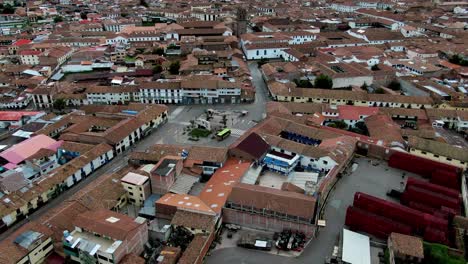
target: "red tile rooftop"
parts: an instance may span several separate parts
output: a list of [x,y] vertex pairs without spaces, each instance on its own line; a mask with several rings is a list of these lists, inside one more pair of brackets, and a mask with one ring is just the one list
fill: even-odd
[[251,163],[249,162],[243,162],[239,160],[235,159],[229,159],[223,167],[219,168],[211,178],[206,184],[204,188],[200,194],[200,199],[205,203],[214,211],[219,214],[227,199],[231,192],[233,185],[240,182],[241,178],[246,174],[250,167]]

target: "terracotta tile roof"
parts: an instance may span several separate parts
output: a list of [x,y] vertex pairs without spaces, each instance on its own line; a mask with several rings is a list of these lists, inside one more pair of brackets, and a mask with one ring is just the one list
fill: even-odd
[[267,142],[255,132],[254,132],[252,133],[251,133],[236,146],[236,148],[244,152],[249,154],[253,157],[258,160],[259,159],[269,150],[269,146]]
[[207,214],[215,215],[215,212],[200,199],[199,197],[190,195],[183,194],[179,194],[167,193],[156,201],[156,209],[158,206],[158,204],[171,206],[175,207],[179,209],[187,210],[191,210],[197,212],[201,212]]
[[145,264],[146,262],[144,258],[137,255],[133,253],[132,253],[125,255],[123,259],[118,263],[120,264]]
[[399,143],[403,147],[404,141],[401,134],[401,130],[400,126],[395,123],[388,115],[378,114],[379,115],[368,116],[364,121],[368,129],[370,137],[374,138],[378,140],[384,140],[383,144],[390,145],[393,143]]
[[72,152],[84,153],[90,150],[95,146],[91,144],[79,143],[75,142],[65,141],[60,148],[61,149],[66,150]]
[[171,221],[171,225],[178,226],[182,226],[186,228],[191,229],[191,228],[204,230],[208,232],[212,232],[215,226],[217,217],[213,215],[209,215],[197,212],[190,211],[179,209],[174,215]]
[[188,156],[186,160],[204,161],[217,162],[222,163],[226,161],[227,157],[227,149],[218,147],[192,146],[173,145],[163,144],[157,144],[152,146],[144,152],[133,152],[129,155],[131,159],[144,160],[158,161],[168,155],[173,156],[179,156],[184,149],[188,152]]
[[209,236],[201,234],[197,234],[190,243],[189,245],[183,253],[181,258],[179,259],[178,264],[190,264],[197,263],[198,260],[203,258],[205,256],[201,256],[203,247],[209,240]]
[[424,258],[424,254],[423,241],[422,239],[417,237],[395,233],[391,233],[389,239],[392,243],[392,247],[395,252],[401,254],[413,257]]
[[363,116],[370,116],[375,114],[378,113],[379,109],[374,107],[356,106],[344,105],[341,105],[337,106],[339,113],[339,118],[345,120],[360,120],[362,115]]
[[249,169],[251,164],[250,162],[241,162],[236,159],[229,159],[226,163],[213,174],[199,195],[200,199],[212,210],[218,214],[220,214],[221,210],[230,194],[235,183],[239,182]]
[[100,209],[82,213],[76,216],[73,222],[75,226],[80,227],[84,229],[89,232],[95,233],[107,236],[117,240],[125,241],[127,237],[131,237],[137,230],[140,225],[146,225],[146,223],[139,224],[132,218],[128,216],[123,214],[117,213],[113,211],[105,209]]

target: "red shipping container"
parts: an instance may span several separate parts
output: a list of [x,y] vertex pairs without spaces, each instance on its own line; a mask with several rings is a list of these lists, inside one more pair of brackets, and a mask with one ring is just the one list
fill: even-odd
[[449,217],[447,212],[439,211],[437,211],[432,215],[438,218],[445,219],[447,220],[448,218]]
[[409,186],[405,189],[404,194],[405,200],[410,201],[421,203],[439,209],[444,206],[454,209],[458,212],[460,209],[460,202],[458,199],[454,199],[441,194],[429,191],[418,187],[413,186]]
[[409,235],[411,234],[411,227],[407,225],[393,221],[387,218],[379,216],[357,208],[351,206],[347,208],[345,224],[352,230],[357,231],[362,231],[380,238],[386,239],[393,232]]
[[397,168],[411,172],[422,175],[424,177],[430,178],[433,171],[437,170],[448,171],[452,172],[456,174],[461,174],[461,169],[455,166],[435,161],[421,157],[416,156],[408,153],[400,152],[395,152],[389,157],[388,165],[391,167]]
[[436,229],[428,228],[427,228],[424,233],[424,240],[430,242],[439,243],[447,245],[449,246],[447,233],[441,231]]
[[461,187],[460,181],[460,177],[456,173],[447,171],[437,170],[432,173],[431,177],[430,182],[434,184],[443,186],[452,189],[459,191]]
[[437,217],[432,215],[426,214],[424,214],[424,218],[425,226],[426,228],[430,228],[440,230],[446,232],[448,231],[448,221],[445,219]]
[[[407,202],[403,203],[406,204],[411,208],[422,212],[430,214],[434,214],[436,211],[436,209],[434,208],[421,203],[419,203],[412,201],[408,201],[410,202],[405,203]],[[402,196],[402,200],[406,200],[404,196],[404,199]]]
[[422,232],[425,227],[424,224],[424,218],[423,213],[405,206],[395,203],[391,202],[369,195],[359,192],[355,193],[353,205],[356,207],[374,214],[379,215],[410,226],[415,229],[415,232]]
[[449,218],[450,219],[452,219],[456,214],[457,216],[457,211],[456,211],[453,209],[443,206],[442,205],[441,210],[442,212],[447,214]]
[[459,191],[449,188],[428,182],[423,180],[417,179],[413,177],[409,177],[407,181],[406,187],[407,186],[414,186],[438,193],[444,194],[445,195],[456,199],[460,199],[461,195]]

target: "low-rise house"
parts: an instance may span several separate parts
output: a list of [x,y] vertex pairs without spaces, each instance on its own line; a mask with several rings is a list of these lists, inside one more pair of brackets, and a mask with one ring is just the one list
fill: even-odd
[[104,142],[112,146],[117,154],[122,152],[153,131],[167,120],[167,107],[163,105],[152,105],[132,103],[128,105],[114,106],[102,106],[94,105],[84,106],[82,109],[86,115],[80,114],[72,113],[62,118],[58,121],[36,132],[36,134],[42,134],[54,137],[59,137],[63,140],[92,144],[96,144]]
[[419,263],[423,262],[424,256],[424,252],[423,241],[421,238],[397,233],[392,233],[388,238],[389,259],[389,263],[393,264],[402,262]]
[[54,249],[52,237],[52,232],[45,226],[35,223],[27,223],[14,232],[1,242],[0,243],[0,250],[3,254],[0,254],[0,262],[5,264],[24,263],[39,264],[44,262]]
[[44,112],[40,112],[20,111],[0,111],[0,128],[6,129],[4,128],[15,129],[19,128],[22,126],[32,119],[36,119],[45,114]]
[[102,209],[100,210],[87,212],[77,215],[74,221],[75,229],[70,232],[64,232],[63,245],[65,254],[78,263],[89,263],[89,261],[109,263],[119,263],[128,254],[133,253],[137,255],[141,254],[144,250],[144,246],[148,241],[148,227],[145,219],[141,218],[134,219],[126,215],[121,214],[108,210]]
[[128,172],[121,180],[122,184],[124,188],[128,194],[128,199],[130,203],[136,206],[142,206],[144,202],[151,194],[150,178],[133,172]]
[[283,102],[316,103],[325,103],[333,105],[352,105],[361,106],[382,107],[403,108],[420,109],[424,108],[427,109],[433,107],[434,101],[432,98],[425,96],[410,96],[400,95],[378,94],[370,94],[358,91],[351,91],[341,90],[339,91],[323,89],[319,89],[297,88],[294,83],[283,83],[275,81],[271,81],[267,83],[270,93],[274,100]]
[[[45,174],[38,180],[16,191],[3,196],[0,205],[0,212],[1,222],[8,226],[10,226],[19,220],[23,219],[38,208],[59,195],[64,191],[71,187],[114,158],[114,153],[112,147],[102,142],[64,165],[57,168]],[[32,138],[44,138],[40,135]]]
[[467,168],[468,160],[468,152],[461,147],[452,145],[446,143],[414,137],[410,136],[408,142],[409,144],[408,149],[411,154],[423,157],[444,163],[447,163],[465,169]]

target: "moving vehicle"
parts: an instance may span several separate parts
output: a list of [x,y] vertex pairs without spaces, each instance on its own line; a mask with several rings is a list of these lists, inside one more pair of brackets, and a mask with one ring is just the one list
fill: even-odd
[[216,137],[218,141],[221,141],[230,136],[231,132],[231,130],[227,128],[224,129],[220,131],[216,134]]

